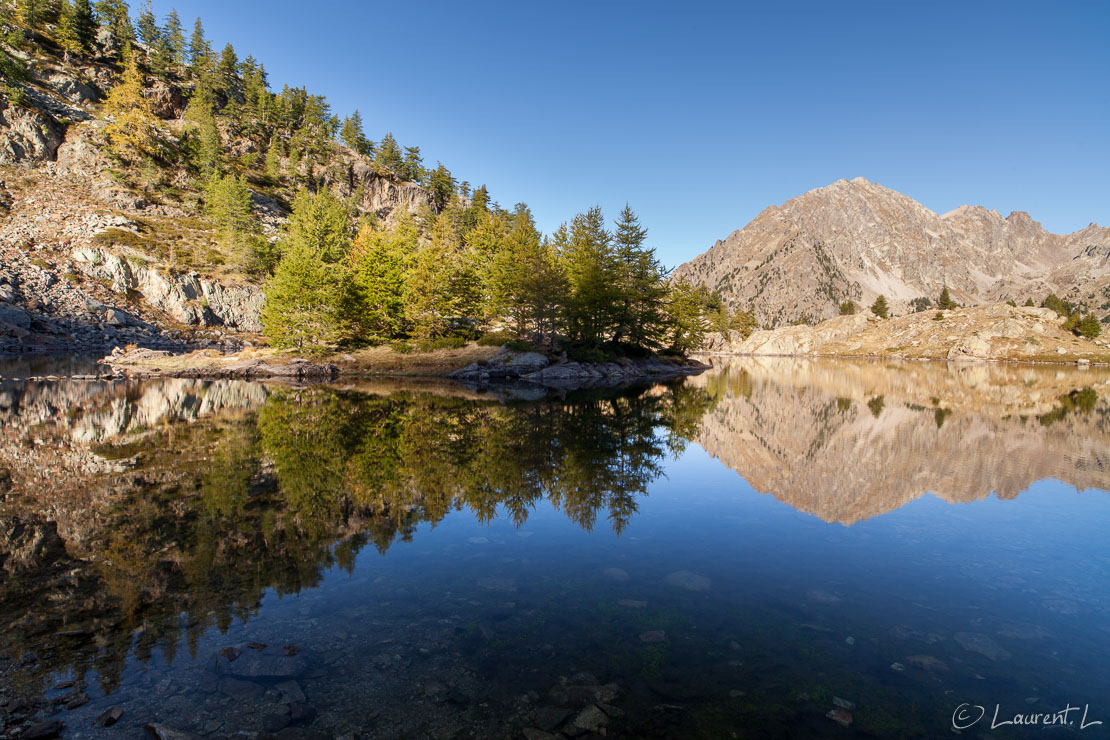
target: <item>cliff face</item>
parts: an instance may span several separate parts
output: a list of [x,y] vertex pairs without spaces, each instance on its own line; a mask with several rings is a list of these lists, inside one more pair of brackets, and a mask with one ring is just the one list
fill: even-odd
[[840,303],[850,299],[865,306],[884,294],[898,313],[905,312],[914,297],[936,298],[946,285],[959,303],[1034,299],[1038,302],[1050,291],[1096,307],[1109,297],[1110,265],[1105,257],[1110,246],[1110,230],[1093,225],[1065,237],[1047,232],[1025,212],[1016,211],[1005,217],[983,208],[964,206],[941,216],[906,196],[861,178],[835,182],[763,211],[756,219],[675,271],[675,276],[718,289],[731,308],[752,308],[761,324],[779,325],[805,319],[818,320],[836,315]]
[[1051,477],[1078,488],[1110,489],[1110,405],[1105,398],[1110,389],[1110,370],[1066,371],[999,365],[894,365],[776,358],[738,360],[687,382],[705,387],[718,400],[715,409],[703,417],[696,442],[759,490],[826,521],[850,524],[889,512],[929,492],[951,502],[970,502],[995,493],[1004,499],[1015,496],[1035,482]]
[[[33,54],[12,51],[27,64],[31,77],[21,85],[27,101],[19,107],[0,99],[0,352],[34,347],[67,350],[137,344],[148,347],[235,342],[261,331],[259,315],[264,299],[259,276],[240,275],[211,256],[216,234],[198,199],[196,175],[168,159],[148,166],[157,169],[158,188],[138,187],[121,174],[122,164],[108,155],[99,106],[119,79],[113,60],[93,56],[77,65],[54,56],[50,49],[36,48]],[[355,195],[354,206],[382,223],[435,206],[431,193],[420,185],[377,172],[366,159],[337,144],[309,176],[347,198]],[[144,92],[158,121],[158,135],[169,151],[182,145],[192,126],[183,119],[192,86],[147,77]],[[276,240],[289,214],[287,200],[256,189],[252,206],[266,239]],[[224,128],[225,146],[232,157],[260,157],[256,144],[230,128]]]

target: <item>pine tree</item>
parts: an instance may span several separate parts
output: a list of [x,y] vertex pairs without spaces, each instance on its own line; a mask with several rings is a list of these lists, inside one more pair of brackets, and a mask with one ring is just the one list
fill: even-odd
[[857,313],[857,306],[851,299],[840,304],[839,311],[839,315],[853,315]]
[[67,56],[73,54],[82,54],[85,50],[78,32],[76,15],[74,6],[71,0],[62,0],[59,13],[59,19],[56,36],[59,44]]
[[885,296],[880,295],[875,301],[870,308],[871,312],[882,319],[888,318],[889,310]]
[[396,175],[402,176],[403,168],[403,154],[392,133],[387,133],[377,147],[374,161],[375,167],[379,172],[391,172]]
[[219,62],[217,67],[217,71],[222,78],[225,85],[234,79],[237,75],[239,71],[239,60],[232,44],[229,42],[225,46],[221,54]]
[[179,68],[185,67],[187,62],[186,56],[187,50],[183,26],[176,9],[171,9],[166,19],[163,35],[172,65]]
[[151,49],[155,48],[160,40],[162,35],[157,23],[156,17],[153,11],[150,0],[144,0],[137,18],[136,25],[139,40],[145,45]]
[[437,161],[437,165],[428,178],[428,187],[432,194],[437,210],[443,210],[454,195],[456,186],[454,178],[446,167]]
[[1076,330],[1080,335],[1089,339],[1095,339],[1101,334],[1101,325],[1098,319],[1093,314],[1086,314],[1078,323]]
[[123,0],[98,0],[95,4],[96,14],[101,24],[109,29],[112,33],[116,44],[121,51],[126,50],[135,37],[134,30],[130,18],[128,4]]
[[265,334],[275,346],[320,352],[338,344],[350,336],[351,316],[356,300],[355,288],[345,263],[350,241],[350,216],[347,206],[324,189],[315,195],[303,190],[297,194],[284,238],[280,242],[281,259],[265,289],[266,301],[261,316]]
[[212,54],[210,45],[205,36],[202,20],[198,17],[195,22],[194,29],[189,42],[189,57],[190,69],[195,75],[207,68]]
[[92,50],[96,37],[96,21],[93,10],[91,0],[73,0],[72,7],[74,30],[81,46],[82,53],[88,53]]
[[234,266],[243,272],[254,273],[263,273],[269,268],[268,243],[261,237],[259,225],[252,212],[250,191],[241,177],[213,175],[210,179],[206,191],[206,213],[217,226],[219,244]]
[[104,106],[105,113],[113,118],[106,128],[109,145],[113,152],[125,160],[133,162],[151,154],[155,139],[154,119],[149,102],[143,93],[144,85],[134,54],[127,52],[125,47],[126,68],[120,81],[111,89]]
[[407,276],[406,317],[411,326],[413,335],[421,339],[429,339],[444,333],[448,327],[450,319],[459,316],[459,304],[465,299],[457,291],[460,275],[459,245],[457,235],[445,213],[433,220],[431,238],[413,255]]
[[758,328],[758,323],[753,313],[739,308],[731,317],[730,326],[730,330],[739,332],[745,340]]
[[942,310],[947,310],[956,308],[958,304],[951,298],[947,287],[945,285],[937,301],[937,307]]
[[362,117],[357,108],[352,114],[344,119],[340,132],[340,139],[343,144],[360,155],[366,156],[370,154],[369,142],[364,134]]
[[33,34],[40,34],[46,24],[49,9],[47,0],[17,0],[16,5],[17,15],[21,24]]
[[424,181],[425,173],[419,147],[404,147],[404,154],[401,174],[404,179],[412,182],[421,183]]

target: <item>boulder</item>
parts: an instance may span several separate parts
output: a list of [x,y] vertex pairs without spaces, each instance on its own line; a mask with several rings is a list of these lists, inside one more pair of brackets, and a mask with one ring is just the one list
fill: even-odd
[[40,110],[11,106],[0,99],[0,164],[12,164],[26,161],[32,162],[54,161],[58,148],[65,137],[65,127],[49,115]]

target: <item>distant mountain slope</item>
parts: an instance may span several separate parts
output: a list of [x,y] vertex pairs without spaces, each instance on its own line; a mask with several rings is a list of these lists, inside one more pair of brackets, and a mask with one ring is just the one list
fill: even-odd
[[849,299],[867,306],[880,294],[885,295],[897,314],[907,312],[911,301],[919,296],[935,299],[946,285],[955,300],[965,304],[1033,297],[1038,302],[1050,291],[1098,312],[1110,309],[1110,229],[1094,225],[1067,236],[1048,233],[1026,213],[1017,210],[1004,219],[998,212],[967,205],[940,216],[907,196],[862,178],[838,181],[762,211],[753,221],[675,271],[675,276],[718,290],[731,308],[752,308],[761,324],[776,326],[807,320],[814,321],[836,315],[839,304]]

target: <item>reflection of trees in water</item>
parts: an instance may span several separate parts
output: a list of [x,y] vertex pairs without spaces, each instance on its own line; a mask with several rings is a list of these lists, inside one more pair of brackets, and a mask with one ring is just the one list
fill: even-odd
[[584,394],[566,401],[513,405],[490,404],[421,394],[367,395],[324,387],[276,391],[257,412],[225,413],[190,424],[170,425],[140,440],[120,443],[139,463],[123,479],[98,483],[117,492],[110,511],[97,512],[79,557],[69,554],[49,517],[33,510],[20,512],[27,534],[7,536],[0,549],[37,536],[53,543],[33,565],[11,578],[0,567],[0,614],[4,614],[0,653],[16,657],[33,647],[38,660],[29,670],[6,678],[20,681],[24,693],[37,693],[49,671],[70,669],[80,677],[95,669],[105,691],[118,687],[128,652],[145,662],[158,650],[171,660],[183,646],[194,656],[202,633],[213,625],[223,630],[255,613],[266,589],[290,594],[318,585],[327,569],[337,565],[350,571],[361,548],[371,543],[383,554],[397,539],[410,540],[421,522],[437,523],[452,510],[470,510],[481,522],[493,519],[499,508],[519,526],[544,498],[582,527],[593,528],[602,512],[617,533],[627,527],[647,486],[660,475],[664,454],[677,453],[693,434],[709,402],[705,391],[678,384],[627,395]]

